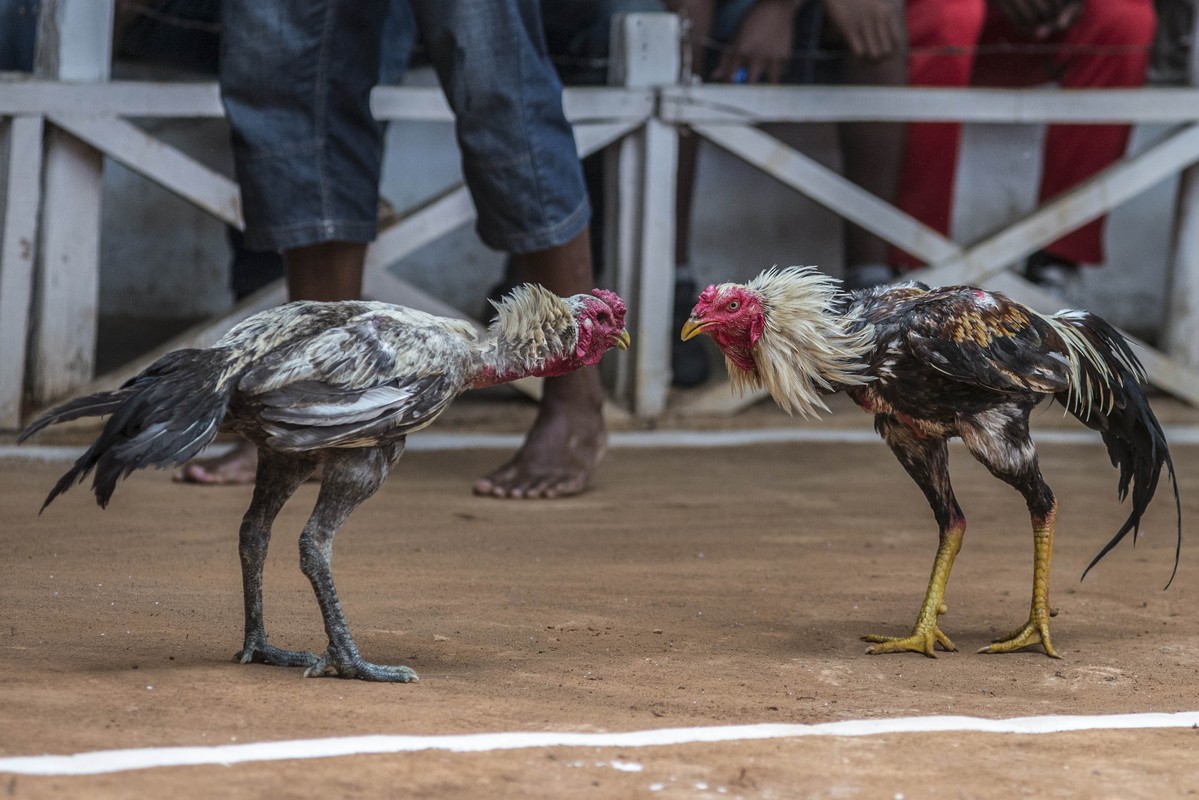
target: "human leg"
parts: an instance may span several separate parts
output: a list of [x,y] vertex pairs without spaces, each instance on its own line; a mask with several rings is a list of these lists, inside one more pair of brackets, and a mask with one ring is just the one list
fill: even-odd
[[[1135,87],[1143,85],[1147,75],[1149,52],[1157,23],[1151,0],[1113,0],[1105,3],[1087,3],[1079,19],[1062,37],[1067,49],[1057,59],[1062,88],[1102,88]],[[1046,136],[1043,174],[1039,194],[1042,201],[1066,191],[1123,157],[1126,151],[1130,133],[1129,125],[1050,125]],[[1100,217],[1047,246],[1045,252],[1076,263],[1098,264],[1104,261],[1103,235],[1106,217]]]
[[363,269],[367,244],[349,241],[328,241],[315,243],[284,251],[283,258],[287,276],[289,298],[322,301],[336,301],[361,299]]
[[[564,376],[546,379],[537,417],[520,450],[507,462],[474,484],[474,493],[503,498],[550,498],[577,494],[586,488],[591,475],[604,456],[607,436],[602,413],[604,396],[597,367],[589,367]],[[514,257],[521,280],[542,284],[558,295],[570,295],[588,291],[591,285],[589,230],[585,229],[565,245]]]
[[[562,85],[548,56],[538,1],[526,0],[480,3],[467,0],[415,0],[413,7],[431,59],[456,118],[455,130],[462,152],[464,174],[478,213],[477,231],[486,245],[513,254],[520,279],[541,283],[561,295],[587,291],[592,285],[590,238],[587,231],[590,210],[572,130],[562,110]],[[599,373],[590,369],[547,381],[537,420],[516,457],[475,484],[475,492],[498,497],[551,497],[581,492],[603,453],[605,441]]]
[[324,241],[370,241],[375,235],[378,179],[381,160],[381,128],[370,114],[369,95],[379,76],[381,26],[388,0],[327,0],[309,3],[260,3],[253,0],[226,0],[223,6],[222,49],[219,74],[222,100],[230,123],[237,178],[241,189],[246,226],[246,246],[252,249],[282,251]]
[[[248,249],[282,252],[291,300],[339,300],[360,298],[362,268],[366,245],[375,236],[382,132],[369,111],[369,95],[380,74],[380,31],[389,0],[331,0],[309,3],[266,4],[250,0],[224,0],[220,72],[222,99],[230,122],[237,177],[242,194]],[[208,484],[242,484],[254,481],[256,450],[241,443],[218,458],[193,460],[175,476],[181,481]]]
[[[664,6],[657,0],[573,0],[569,4],[553,0],[541,0],[540,6],[548,52],[561,82],[567,86],[602,86],[608,84],[609,56],[613,16],[619,14],[661,12]],[[592,261],[596,275],[601,274],[604,266],[603,242],[604,220],[604,153],[600,150],[582,159],[582,166],[591,212],[591,241]],[[520,282],[514,260],[510,257],[505,261],[503,278],[488,291],[488,300],[498,300]],[[490,307],[485,305],[484,318],[491,313]]]
[[[908,60],[909,84],[917,86],[964,86],[969,83],[974,59],[973,47],[977,42],[986,12],[983,0],[910,0],[907,6],[907,23],[911,53]],[[961,127],[959,123],[911,123],[907,127],[904,159],[897,194],[899,208],[925,224],[943,233],[949,232]],[[898,251],[894,254],[896,263],[908,267],[918,266],[922,262],[913,256]],[[956,52],[945,52],[943,48],[962,48]]]
[[[972,82],[981,85],[1035,85],[1053,81],[1065,88],[1113,88],[1143,86],[1147,73],[1149,53],[1157,21],[1151,0],[1114,0],[1101,3],[1087,3],[1073,25],[1050,38],[1057,52],[1040,56],[1001,51],[978,57]],[[1039,199],[1041,203],[1072,188],[1124,156],[1131,128],[1126,125],[1056,125],[1050,125],[1046,134]],[[1099,217],[1054,241],[1030,257],[1025,268],[1026,277],[1062,294],[1076,273],[1079,264],[1101,264],[1104,260],[1103,236],[1106,217]],[[1014,27],[998,12],[990,12],[980,39],[985,45],[1034,43],[1031,35]]]
[[[841,123],[837,128],[846,177],[882,200],[893,203],[897,196],[905,149],[905,126],[901,123]],[[890,280],[890,247],[887,242],[862,228],[845,222],[845,248],[846,284],[847,288],[863,288]],[[905,46],[880,59],[871,59],[848,54],[842,78],[847,84],[903,86],[908,84],[908,52]],[[904,3],[900,0],[893,0],[894,15],[906,28]]]

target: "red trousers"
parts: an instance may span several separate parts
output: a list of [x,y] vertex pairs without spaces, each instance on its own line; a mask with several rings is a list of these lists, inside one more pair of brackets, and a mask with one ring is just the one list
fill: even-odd
[[[909,63],[911,85],[958,87],[969,85],[1000,86],[1029,86],[1053,81],[1065,88],[1133,87],[1143,85],[1156,21],[1152,0],[1086,0],[1082,14],[1069,29],[1040,42],[1011,26],[997,10],[988,10],[985,0],[907,0],[907,19],[912,52]],[[899,187],[898,206],[927,225],[948,234],[961,132],[959,123],[915,123],[908,126],[906,152]],[[1056,125],[1048,127],[1039,196],[1042,201],[1076,185],[1124,155],[1130,131],[1127,125]],[[1103,261],[1103,217],[1064,236],[1044,249],[1071,262],[1096,264]],[[1005,43],[1062,45],[1062,51],[1045,54],[988,53],[986,47]],[[899,265],[914,266],[922,262],[905,253],[896,253]],[[963,48],[961,53],[936,52],[949,47]],[[972,47],[977,44],[984,50],[977,56]]]

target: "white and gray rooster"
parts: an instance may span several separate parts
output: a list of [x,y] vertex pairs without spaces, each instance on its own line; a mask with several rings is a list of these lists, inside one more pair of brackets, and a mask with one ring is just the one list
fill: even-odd
[[[481,339],[470,324],[380,302],[295,302],[254,315],[235,327],[211,348],[177,350],[162,357],[119,389],[71,400],[42,416],[21,433],[21,441],[49,425],[82,417],[111,415],[97,439],[53,487],[43,506],[94,471],[93,490],[101,508],[107,505],[118,480],[143,467],[165,468],[185,463],[213,440],[219,429],[234,432],[257,446],[259,459],[253,498],[239,530],[245,609],[245,640],[238,661],[306,667],[305,674],[394,682],[416,680],[411,668],[368,663],[360,655],[341,611],[330,568],[333,536],[354,509],[376,492],[404,450],[407,435],[432,423],[461,392],[531,376],[554,377],[597,362],[610,347],[628,348],[629,338],[624,328],[625,305],[617,295],[604,289],[563,299],[537,285],[524,285],[496,305],[497,317]],[[323,475],[317,503],[300,537],[301,568],[312,583],[324,620],[329,647],[322,656],[268,645],[262,614],[262,573],[273,521],[288,498],[323,463]]]

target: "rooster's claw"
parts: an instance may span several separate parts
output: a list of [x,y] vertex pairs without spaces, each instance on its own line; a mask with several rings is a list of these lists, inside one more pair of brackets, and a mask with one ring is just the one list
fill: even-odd
[[1047,655],[1056,659],[1061,658],[1052,645],[1049,633],[1047,619],[1040,621],[1031,618],[1026,625],[1003,638],[994,640],[991,644],[980,649],[979,653],[991,654],[1012,652],[1038,644],[1042,645]]
[[418,675],[407,666],[393,666],[374,664],[358,657],[352,658],[343,658],[326,651],[326,654],[310,665],[304,672],[304,677],[313,677],[334,676],[342,678],[352,678],[369,681],[406,683],[419,681]]
[[318,662],[317,656],[312,652],[285,650],[262,642],[254,644],[249,643],[240,651],[234,655],[234,661],[242,664],[257,663],[277,666],[294,667],[308,667]]
[[936,658],[935,650],[937,646],[948,652],[955,652],[957,648],[950,639],[934,626],[931,630],[921,631],[914,631],[912,635],[905,637],[887,636],[871,634],[863,637],[865,641],[875,643],[867,649],[865,653],[873,655],[900,652],[917,652],[931,658]]

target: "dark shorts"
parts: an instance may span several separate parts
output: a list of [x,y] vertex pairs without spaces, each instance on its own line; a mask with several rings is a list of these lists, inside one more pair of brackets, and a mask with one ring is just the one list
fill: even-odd
[[[380,76],[382,52],[397,35],[395,11],[389,15],[389,0],[224,0],[222,27],[221,91],[233,133],[234,153],[246,220],[246,244],[250,249],[283,250],[324,241],[371,241],[375,235],[382,146],[381,127],[370,114],[369,95]],[[464,173],[478,213],[477,231],[485,244],[499,250],[520,253],[546,249],[570,241],[588,225],[590,212],[572,130],[562,111],[560,82],[547,55],[537,0],[412,0],[412,14],[454,114]]]

